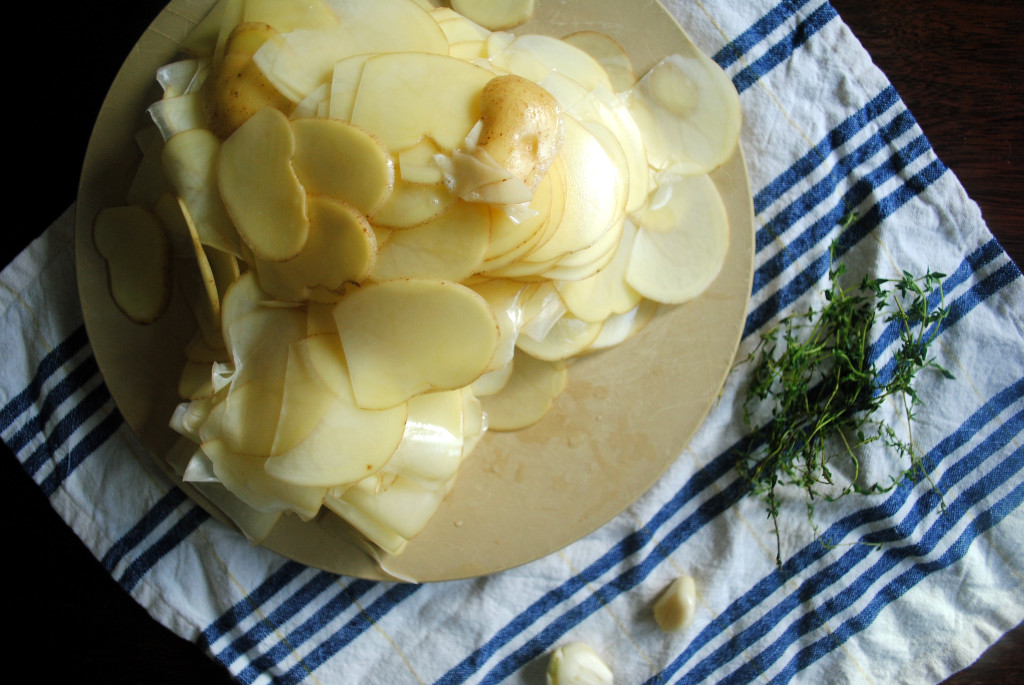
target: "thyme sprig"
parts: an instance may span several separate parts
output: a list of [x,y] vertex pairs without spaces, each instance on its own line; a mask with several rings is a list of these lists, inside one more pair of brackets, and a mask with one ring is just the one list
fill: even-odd
[[[742,453],[737,468],[754,493],[764,501],[776,538],[776,562],[781,568],[780,510],[779,487],[796,484],[806,492],[807,515],[815,533],[814,506],[818,500],[835,501],[852,493],[869,494],[888,492],[906,478],[926,475],[910,429],[921,401],[912,384],[919,371],[929,367],[950,378],[950,372],[937,364],[928,351],[947,313],[942,293],[943,274],[929,271],[919,278],[906,271],[897,279],[867,278],[848,288],[839,285],[847,267],[837,260],[834,242],[830,249],[829,283],[822,306],[786,316],[763,335],[745,362],[754,365],[743,408],[744,420],[752,432],[749,448]],[[877,441],[896,453],[906,468],[890,476],[890,483],[861,483],[860,474],[866,446]],[[878,319],[894,325],[899,341],[883,376],[872,359],[872,334]],[[876,413],[889,398],[899,402],[907,421],[906,438]],[[832,473],[841,460],[849,481],[839,486]],[[928,301],[934,292],[939,297],[936,307]]]

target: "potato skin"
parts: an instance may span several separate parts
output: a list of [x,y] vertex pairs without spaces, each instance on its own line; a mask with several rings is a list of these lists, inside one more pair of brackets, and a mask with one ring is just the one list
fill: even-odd
[[563,115],[556,99],[536,83],[520,76],[510,74],[495,77],[486,84],[481,94],[480,103],[482,127],[477,145],[531,189],[535,189],[558,154],[565,136]]

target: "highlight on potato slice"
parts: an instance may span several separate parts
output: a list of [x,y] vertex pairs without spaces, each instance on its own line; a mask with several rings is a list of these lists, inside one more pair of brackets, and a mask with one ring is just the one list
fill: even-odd
[[442,280],[408,279],[368,284],[350,293],[335,306],[334,313],[358,406],[368,409],[383,409],[400,404],[423,392],[460,388],[472,382],[484,372],[494,353],[498,340],[498,326],[485,299],[466,286]]
[[138,204],[103,208],[96,216],[93,226],[93,240],[98,252],[106,261],[110,293],[115,304],[133,322],[147,324],[157,320],[165,311],[169,303],[171,291],[170,264],[170,243],[163,226],[154,214]]
[[241,237],[257,257],[270,261],[284,261],[295,257],[306,243],[309,230],[309,221],[306,212],[306,194],[290,164],[295,151],[295,140],[290,122],[278,109],[264,108],[249,119],[222,143],[216,165],[218,181],[222,200]]

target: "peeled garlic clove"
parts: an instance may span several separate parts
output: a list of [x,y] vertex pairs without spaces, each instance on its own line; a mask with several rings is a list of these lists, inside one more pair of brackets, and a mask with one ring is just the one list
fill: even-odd
[[613,673],[592,648],[583,643],[571,643],[555,650],[550,659],[547,671],[547,685],[611,685],[613,681]]
[[692,621],[696,605],[696,589],[694,579],[686,574],[675,579],[663,592],[654,603],[654,616],[657,623],[664,632],[679,632],[685,629]]

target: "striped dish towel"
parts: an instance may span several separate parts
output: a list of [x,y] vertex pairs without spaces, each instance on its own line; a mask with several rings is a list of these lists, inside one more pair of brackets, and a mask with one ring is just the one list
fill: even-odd
[[[594,534],[541,560],[484,578],[425,585],[366,581],[323,573],[255,547],[211,518],[159,475],[124,455],[141,452],[103,385],[89,347],[73,284],[72,215],[70,211],[2,272],[0,302],[4,358],[0,380],[0,435],[57,510],[126,591],[164,625],[198,644],[242,683],[538,683],[552,648],[574,640],[593,646],[623,683],[772,682],[934,683],[967,666],[990,644],[1024,618],[1023,560],[1024,496],[1024,282],[951,171],[945,168],[899,97],[828,3],[817,0],[681,0],[667,3],[695,41],[727,70],[740,92],[746,118],[743,141],[755,194],[757,267],[740,357],[750,352],[762,332],[782,315],[816,302],[826,282],[829,247],[851,207],[859,216],[837,247],[852,273],[942,272],[947,315],[932,349],[954,380],[922,373],[917,389],[924,403],[914,434],[929,478],[879,495],[817,508],[820,539],[813,536],[797,503],[782,537],[783,569],[775,567],[775,539],[760,501],[747,497],[732,464],[745,437],[740,407],[748,373],[740,366],[694,440],[652,490]],[[698,610],[688,631],[661,633],[649,614],[652,599],[681,572],[696,577]],[[881,368],[892,357],[893,345],[881,338],[873,350]]]

